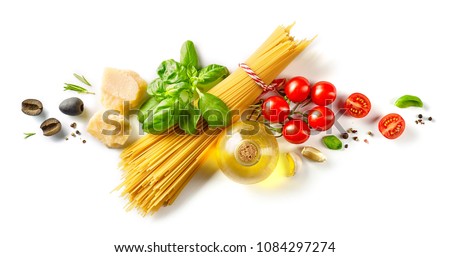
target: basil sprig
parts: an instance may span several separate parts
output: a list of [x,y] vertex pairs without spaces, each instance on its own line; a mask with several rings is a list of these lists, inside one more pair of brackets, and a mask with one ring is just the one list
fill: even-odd
[[[197,123],[202,115],[210,127],[221,127],[228,126],[231,122],[229,115],[229,109],[225,103],[219,98],[206,92],[216,85],[229,75],[228,69],[222,65],[212,64],[200,69],[198,58],[193,42],[188,40],[182,45],[180,53],[180,63],[172,59],[163,61],[160,65],[157,70],[158,77],[149,83],[147,90],[150,97],[140,108],[139,119],[145,132],[155,134],[159,134],[164,132],[171,127],[178,124],[180,128],[189,134],[193,134],[197,133]],[[195,100],[199,97],[198,106],[195,105]]]

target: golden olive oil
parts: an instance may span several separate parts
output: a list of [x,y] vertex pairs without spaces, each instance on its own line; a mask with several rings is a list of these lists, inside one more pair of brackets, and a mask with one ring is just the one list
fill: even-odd
[[216,153],[218,164],[223,173],[231,179],[239,183],[246,184],[252,184],[257,183],[267,178],[273,171],[276,167],[279,155],[278,143],[272,133],[261,123],[249,121],[235,123],[222,132],[217,144],[217,151]]

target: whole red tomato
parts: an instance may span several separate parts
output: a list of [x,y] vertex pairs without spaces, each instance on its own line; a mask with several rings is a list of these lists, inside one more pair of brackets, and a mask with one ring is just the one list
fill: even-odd
[[305,78],[300,76],[296,76],[296,77],[291,78],[286,84],[284,88],[285,93],[288,99],[293,102],[298,103],[302,102],[308,98],[311,90],[310,87],[310,82]]
[[306,142],[309,138],[310,134],[310,130],[307,123],[300,119],[292,119],[284,124],[283,128],[282,133],[285,139],[289,142],[295,144],[300,144]]
[[263,102],[262,107],[262,113],[265,119],[271,122],[276,122],[281,123],[285,121],[289,114],[290,113],[290,109],[289,104],[285,101],[283,97],[277,96],[273,96],[268,98]]
[[336,97],[336,90],[335,86],[331,83],[326,81],[321,81],[314,84],[311,90],[311,98],[314,103],[320,106],[325,106],[330,104],[335,101]]
[[308,122],[310,126],[314,129],[319,131],[323,131],[327,130],[332,127],[335,121],[335,116],[333,111],[328,108],[324,106],[316,106],[308,112]]

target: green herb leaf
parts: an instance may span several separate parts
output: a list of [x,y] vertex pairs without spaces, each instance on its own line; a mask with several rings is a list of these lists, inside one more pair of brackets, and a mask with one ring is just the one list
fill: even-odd
[[93,92],[91,92],[84,88],[80,86],[72,84],[66,83],[64,84],[67,86],[64,86],[64,91],[68,91],[67,90],[73,91],[84,94],[96,94]]
[[195,69],[199,69],[198,55],[197,55],[195,47],[192,41],[188,40],[182,45],[180,53],[180,63],[186,67],[191,66],[195,68]]
[[400,108],[415,107],[423,107],[423,103],[419,97],[411,95],[405,95],[401,97],[395,102],[395,105]]
[[23,138],[26,139],[30,137],[35,135],[37,133],[30,132],[32,133],[24,133],[25,137]]
[[192,86],[187,82],[179,82],[179,83],[167,85],[166,90],[166,96],[169,97],[181,97],[181,96],[183,92],[187,92],[188,94],[185,98],[187,99],[182,99],[184,103],[185,102],[187,101],[191,102],[192,94]]
[[158,78],[149,83],[149,84],[147,88],[147,92],[150,96],[155,97],[158,102],[159,102],[166,98],[166,94],[165,96],[166,90],[166,86],[164,82],[159,78]]
[[76,74],[75,72],[74,74],[73,74],[75,78],[76,78],[81,82],[86,85],[91,86],[92,86],[87,80],[84,76]]
[[197,133],[197,129],[196,127],[201,115],[200,110],[195,108],[192,104],[188,104],[188,106],[180,111],[179,120],[179,124],[180,128],[184,130],[187,134],[195,134]]
[[225,103],[219,98],[209,93],[202,93],[200,97],[198,105],[203,117],[207,122],[210,127],[225,127],[231,124],[231,117],[229,109]]
[[148,117],[143,124],[143,130],[148,133],[156,134],[160,134],[164,132],[168,129],[173,126],[178,122],[179,108],[179,103],[177,99],[173,98],[167,98],[162,101],[156,106]]
[[148,118],[153,110],[159,103],[154,97],[149,98],[146,102],[142,104],[139,110],[138,117],[139,122],[142,123]]
[[186,81],[190,81],[189,80],[186,67],[172,59],[164,61],[160,64],[160,65],[157,70],[157,73],[163,82],[170,84]]
[[340,139],[333,135],[328,135],[330,136],[324,136],[322,139],[323,144],[328,148],[333,150],[337,150],[342,149],[342,143]]
[[211,64],[201,69],[198,75],[198,83],[197,87],[203,91],[204,92],[206,92],[212,88],[220,82],[229,75],[229,72],[227,68],[223,66],[215,64]]
[[190,78],[191,79],[191,83],[192,83],[192,79],[193,79],[197,80],[198,71],[197,70],[194,66],[190,65],[188,65],[187,68],[187,74],[188,78]]

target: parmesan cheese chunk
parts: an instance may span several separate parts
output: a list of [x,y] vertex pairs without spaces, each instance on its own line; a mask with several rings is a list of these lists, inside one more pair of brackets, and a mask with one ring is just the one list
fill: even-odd
[[129,103],[129,108],[132,109],[139,108],[142,103],[147,97],[147,83],[136,72],[111,68],[106,68],[104,71],[102,86],[102,99],[101,101],[104,107],[108,109],[118,110],[122,115],[124,112],[124,105],[126,101]]
[[[119,148],[123,146],[127,141],[129,137],[131,129],[129,122],[124,116],[116,112],[101,110],[94,114],[90,120],[87,129],[88,132],[107,146],[111,148]],[[105,112],[112,112],[109,115]]]

